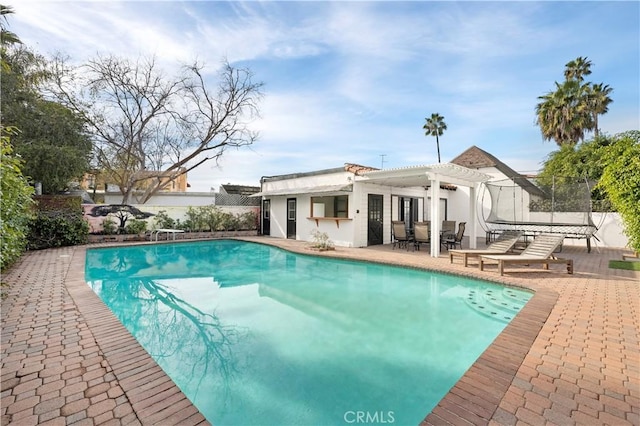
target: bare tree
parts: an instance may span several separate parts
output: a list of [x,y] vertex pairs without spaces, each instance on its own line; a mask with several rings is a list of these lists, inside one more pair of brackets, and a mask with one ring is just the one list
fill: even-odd
[[239,147],[254,144],[258,134],[249,128],[249,123],[259,115],[258,104],[262,96],[262,83],[253,82],[251,70],[232,67],[226,60],[219,71],[217,91],[208,87],[203,66],[198,63],[183,67],[179,75],[169,78],[159,69],[154,58],[140,58],[135,61],[114,56],[99,56],[80,67],[70,67],[65,59],[59,57],[52,61],[56,77],[50,91],[56,99],[81,115],[86,121],[95,143],[97,167],[106,175],[107,180],[117,184],[123,195],[123,203],[133,202],[144,203],[162,188],[209,160],[218,160],[228,147]]

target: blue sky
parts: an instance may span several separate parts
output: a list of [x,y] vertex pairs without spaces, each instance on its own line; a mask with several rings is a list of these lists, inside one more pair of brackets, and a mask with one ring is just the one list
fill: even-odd
[[640,2],[515,2],[283,1],[217,2],[128,1],[70,2],[22,0],[12,5],[16,13],[9,18],[9,26],[26,44],[45,55],[60,51],[81,63],[101,52],[126,56],[155,55],[166,70],[197,58],[207,64],[213,75],[224,57],[237,66],[247,67],[265,84],[260,117],[251,124],[262,136],[252,147],[228,152],[218,165],[206,163],[188,175],[191,191],[208,191],[225,183],[258,185],[261,176],[310,171],[339,166],[347,162],[386,168],[437,163],[436,138],[423,135],[425,118],[436,112],[444,116],[448,129],[440,139],[442,161],[447,162],[474,144],[491,153],[519,172],[534,173],[557,145],[543,141],[535,121],[535,106],[540,96],[554,89],[554,81],[562,82],[565,63],[582,55],[592,61],[592,73],[586,80],[606,84],[614,88],[609,113],[600,118],[601,131],[611,134],[640,128]]

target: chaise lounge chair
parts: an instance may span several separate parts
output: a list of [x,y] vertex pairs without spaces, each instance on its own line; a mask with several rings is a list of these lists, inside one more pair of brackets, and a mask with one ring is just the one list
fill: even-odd
[[474,257],[479,257],[482,255],[491,255],[506,254],[516,243],[522,235],[522,231],[503,231],[498,237],[496,241],[492,243],[484,249],[465,249],[449,250],[450,263],[453,263],[453,257],[462,257],[464,266],[468,267],[468,259]]
[[549,264],[553,263],[562,264],[566,264],[568,273],[573,275],[573,260],[556,258],[553,255],[554,250],[560,246],[564,239],[564,235],[539,235],[534,240],[520,255],[480,255],[479,268],[482,272],[485,262],[489,261],[498,262],[498,267],[500,275],[504,275],[504,266],[507,264],[523,264],[527,265],[536,264],[542,264],[545,269],[549,269]]

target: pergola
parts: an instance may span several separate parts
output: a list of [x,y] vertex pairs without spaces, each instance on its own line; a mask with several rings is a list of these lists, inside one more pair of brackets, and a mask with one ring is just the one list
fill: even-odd
[[476,194],[479,189],[480,184],[489,180],[490,176],[476,170],[450,163],[444,163],[426,166],[416,166],[372,171],[363,173],[361,178],[363,182],[396,187],[431,187],[431,200],[430,211],[431,223],[435,225],[431,227],[431,256],[438,257],[440,253],[440,232],[439,227],[441,222],[439,208],[440,188],[441,184],[450,184],[470,188],[469,207],[469,220],[470,248],[476,248]]

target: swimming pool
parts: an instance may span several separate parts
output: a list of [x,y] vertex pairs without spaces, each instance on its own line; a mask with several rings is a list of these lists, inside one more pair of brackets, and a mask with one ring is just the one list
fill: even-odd
[[213,424],[332,424],[355,423],[359,418],[372,423],[416,424],[423,419],[529,299],[532,293],[471,279],[404,268],[296,254],[266,245],[236,241],[212,241],[192,243],[162,244],[88,250],[85,276],[90,286],[196,406]]

